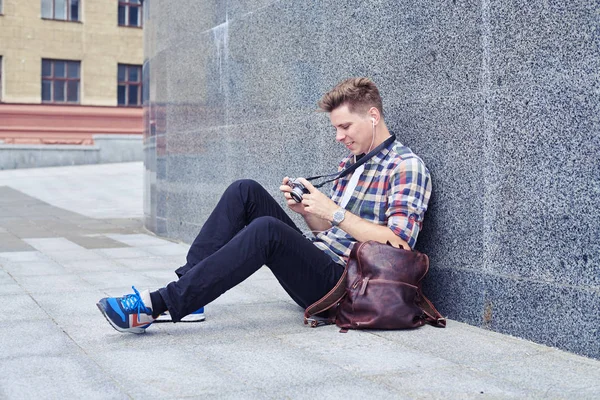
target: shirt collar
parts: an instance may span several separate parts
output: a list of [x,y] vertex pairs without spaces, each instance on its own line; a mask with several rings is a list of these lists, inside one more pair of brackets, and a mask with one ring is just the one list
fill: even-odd
[[[399,143],[396,138],[394,133],[390,131],[390,135],[394,137],[394,141],[391,141],[389,145],[383,148],[369,160],[365,161],[365,167],[368,165],[379,164],[389,153],[393,149],[395,145]],[[347,159],[346,166],[350,166],[354,163],[354,159],[353,155],[349,155]],[[364,154],[364,153],[357,157],[357,162]]]

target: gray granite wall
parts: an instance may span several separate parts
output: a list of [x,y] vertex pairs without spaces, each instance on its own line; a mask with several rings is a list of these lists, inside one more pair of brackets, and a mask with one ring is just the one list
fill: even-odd
[[382,91],[387,122],[400,139],[423,158],[432,172],[434,192],[418,247],[431,256],[431,270],[424,288],[443,314],[451,318],[596,358],[600,357],[600,118],[600,7],[595,0],[554,1],[452,0],[429,2],[402,0],[360,1],[240,0],[186,1],[147,0],[145,4],[146,154],[145,226],[159,234],[191,242],[225,187],[236,178],[255,178],[275,195],[283,175],[305,176],[334,170],[345,151],[337,145],[326,115],[314,112],[319,96],[347,76],[372,76]]

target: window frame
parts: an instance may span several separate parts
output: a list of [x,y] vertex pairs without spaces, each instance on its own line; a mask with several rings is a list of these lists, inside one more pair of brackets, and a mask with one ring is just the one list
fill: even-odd
[[[120,7],[125,7],[125,22],[123,25],[119,20],[119,11],[117,14],[117,22],[118,26],[122,27],[139,28],[143,28],[143,0],[139,0],[139,3],[134,3],[133,0],[118,0],[118,11]],[[138,15],[138,19],[139,25],[132,25],[129,23],[129,19],[131,8],[139,9]]]
[[[53,59],[41,58],[41,69],[40,73],[41,81],[41,103],[44,104],[77,105],[81,105],[81,61],[77,60]],[[64,101],[59,101],[55,100],[54,85],[55,81],[60,81],[64,82]],[[68,82],[73,82],[75,81],[78,83],[77,88],[77,101],[68,101]],[[55,62],[65,62],[65,77],[55,77]],[[43,95],[43,87],[44,81],[51,81],[51,89],[50,94],[51,100],[44,100]],[[78,66],[78,78],[69,78],[69,63],[76,63]],[[43,75],[43,66],[45,60],[51,62],[51,76],[49,77]]]
[[[117,68],[117,107],[143,107],[143,97],[142,99],[143,92],[142,65],[132,64],[118,63]],[[129,104],[129,86],[137,86],[137,96],[138,104]],[[137,69],[138,81],[129,81],[129,69],[133,67]],[[119,90],[120,86],[125,86],[125,104],[119,104]],[[125,80],[123,81],[119,80],[119,68],[124,66],[125,70],[124,76]]]
[[65,0],[66,13],[64,19],[60,18],[56,18],[56,4],[55,4],[57,0],[48,0],[51,4],[51,16],[49,17],[43,15],[43,9],[42,4],[44,0],[40,0],[41,9],[40,7],[41,18],[45,20],[50,20],[59,21],[80,23],[82,22],[81,17],[81,4],[82,0],[77,0],[77,10],[78,15],[76,20],[70,18],[72,13],[71,8],[72,0]]

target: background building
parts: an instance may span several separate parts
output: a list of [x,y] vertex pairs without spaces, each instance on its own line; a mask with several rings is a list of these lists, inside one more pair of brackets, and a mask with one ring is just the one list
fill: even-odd
[[[122,142],[142,134],[142,68],[143,54],[142,5],[140,0],[0,0],[0,83],[0,139],[6,144],[78,144],[91,145],[95,143],[94,135],[103,135],[98,139],[106,141],[114,134]],[[28,149],[21,146],[4,147],[2,153],[4,167],[18,149]]]
[[431,268],[424,289],[444,316],[593,357],[600,357],[600,187],[600,55],[597,0],[508,2],[504,0],[450,1],[385,0],[370,2],[349,0],[213,1],[183,1],[149,0],[145,33],[150,91],[146,144],[146,225],[159,234],[191,241],[229,183],[238,178],[255,178],[281,200],[277,190],[283,176],[312,176],[335,171],[344,149],[336,143],[327,116],[314,110],[320,95],[348,76],[371,76],[382,91],[386,121],[399,139],[422,157],[432,173],[433,195],[417,245],[430,256]]

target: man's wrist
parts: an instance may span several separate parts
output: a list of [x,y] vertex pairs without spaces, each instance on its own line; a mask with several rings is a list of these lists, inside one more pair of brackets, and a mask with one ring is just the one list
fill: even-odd
[[344,220],[346,216],[346,211],[343,207],[338,207],[332,214],[331,224],[334,226],[339,226]]

